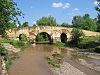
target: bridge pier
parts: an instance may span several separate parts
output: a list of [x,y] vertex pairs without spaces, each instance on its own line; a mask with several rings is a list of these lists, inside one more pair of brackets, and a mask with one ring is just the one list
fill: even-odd
[[32,45],[36,45],[36,42],[34,38],[32,41]]

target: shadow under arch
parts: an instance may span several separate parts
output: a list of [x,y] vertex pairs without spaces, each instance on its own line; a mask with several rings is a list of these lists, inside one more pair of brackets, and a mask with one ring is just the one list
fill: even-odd
[[19,38],[18,36],[19,40],[22,40],[21,36],[22,38],[23,35],[27,35],[25,34],[19,34]]
[[20,41],[27,41],[28,39],[28,38],[27,34],[19,34],[18,38],[19,38]]
[[42,32],[38,33],[35,39],[36,43],[40,43],[43,44],[47,43],[52,44],[53,42],[53,40],[50,35],[46,32]]
[[67,41],[67,35],[64,33],[63,32],[60,36],[61,40],[62,43],[66,43]]

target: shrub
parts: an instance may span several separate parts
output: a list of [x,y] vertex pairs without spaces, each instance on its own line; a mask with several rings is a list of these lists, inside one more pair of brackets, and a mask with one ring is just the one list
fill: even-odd
[[65,43],[64,43],[57,41],[58,42],[54,43],[55,46],[62,47],[66,46]]
[[100,46],[96,46],[98,47],[95,47],[94,52],[99,53],[100,53]]
[[80,37],[85,35],[83,33],[82,31],[83,30],[81,30],[74,28],[73,29],[71,32],[72,36],[71,44],[76,45],[80,43]]
[[53,65],[51,66],[55,67],[59,68],[60,66],[61,61],[62,63],[62,56],[59,54],[55,52],[54,55],[53,53],[51,57],[47,57],[48,64]]
[[26,46],[30,46],[32,43],[28,41],[26,44]]
[[8,58],[5,62],[6,65],[6,69],[9,69],[12,63],[11,62]]
[[14,60],[19,58],[20,57],[18,53],[13,53],[10,57],[11,60]]
[[0,44],[0,56],[5,56],[7,54],[7,50]]
[[15,47],[24,47],[25,45],[25,43],[21,41],[13,41],[11,44]]
[[13,40],[7,39],[2,39],[1,43],[9,43],[13,42]]

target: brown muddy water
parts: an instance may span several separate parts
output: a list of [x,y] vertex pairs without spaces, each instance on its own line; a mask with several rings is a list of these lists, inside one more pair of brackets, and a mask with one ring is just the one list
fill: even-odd
[[[8,70],[8,74],[11,75],[54,75],[50,69],[49,70],[48,64],[46,58],[47,56],[51,55],[52,52],[56,50],[62,50],[59,48],[52,45],[44,44],[39,44],[41,45],[37,45],[26,48],[21,52],[18,54],[20,54],[20,58],[13,61],[13,62],[10,69]],[[83,66],[82,66],[78,64],[77,63],[78,67],[76,66],[74,66],[76,64],[73,62],[74,63],[70,62],[70,59],[68,59],[69,58],[73,59],[71,58],[73,58],[72,54],[73,52],[66,50],[62,49],[63,50],[62,52],[65,57],[67,57],[67,59],[67,61],[70,63],[75,67],[79,68],[80,70],[82,69],[83,72],[88,73],[88,75],[97,75],[100,73],[96,74],[97,71],[95,71],[88,69],[85,67],[83,69]],[[75,58],[75,56],[74,54],[75,59],[77,56]],[[80,68],[81,66],[82,68]]]

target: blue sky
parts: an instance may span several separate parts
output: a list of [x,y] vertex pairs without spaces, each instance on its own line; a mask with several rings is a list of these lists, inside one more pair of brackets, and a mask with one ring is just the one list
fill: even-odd
[[71,23],[73,16],[77,15],[81,15],[82,17],[85,13],[89,13],[93,19],[94,18],[97,16],[97,13],[94,8],[97,3],[96,0],[14,0],[18,5],[18,6],[23,13],[25,14],[24,17],[26,18],[23,18],[19,17],[19,19],[21,22],[22,23],[26,21],[29,22],[29,25],[33,25],[36,21],[37,20],[42,17],[45,16],[50,16],[50,15],[56,18],[57,22],[60,23],[66,22],[67,23],[71,24]]

